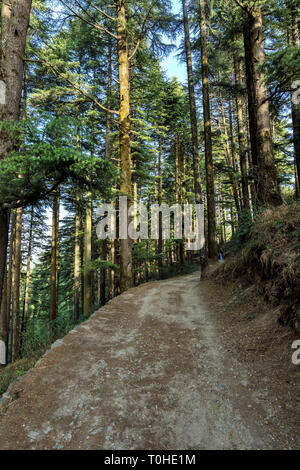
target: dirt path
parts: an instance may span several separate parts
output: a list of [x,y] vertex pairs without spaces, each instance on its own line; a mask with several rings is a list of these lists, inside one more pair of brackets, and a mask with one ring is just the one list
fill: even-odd
[[26,376],[19,381],[10,392],[10,399],[0,407],[0,449],[177,449],[263,449],[288,447],[283,434],[275,437],[265,421],[269,408],[260,402],[248,386],[250,371],[220,344],[219,327],[214,319],[214,313],[207,300],[207,284],[199,281],[199,275],[195,274],[166,281],[148,284],[131,290],[112,301],[53,347]]

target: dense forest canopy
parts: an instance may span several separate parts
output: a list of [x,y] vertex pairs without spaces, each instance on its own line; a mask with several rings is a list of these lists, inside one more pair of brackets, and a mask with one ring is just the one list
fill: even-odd
[[[193,269],[193,265],[217,259],[219,250],[234,236],[242,236],[262,209],[289,204],[300,197],[300,103],[299,0],[185,0],[173,2],[166,0],[1,0],[0,96],[0,341],[5,345],[3,363],[15,360],[41,350],[110,299],[133,286],[154,279],[161,279]],[[188,251],[186,239],[132,240],[128,239],[99,240],[95,232],[98,221],[96,210],[100,203],[111,203],[117,208],[119,195],[127,195],[130,204],[205,204],[205,224],[206,246],[199,252]],[[176,70],[166,72],[162,64],[171,53],[187,66],[185,80],[176,79]]]

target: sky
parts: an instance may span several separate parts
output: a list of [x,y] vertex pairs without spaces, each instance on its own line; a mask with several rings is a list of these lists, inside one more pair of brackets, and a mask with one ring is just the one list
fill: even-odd
[[[186,65],[182,62],[179,61],[176,57],[178,51],[174,50],[171,54],[162,61],[162,66],[166,73],[169,78],[177,77],[181,83],[185,83],[187,80],[187,76]],[[172,12],[175,14],[181,13],[182,9],[182,4],[181,0],[172,0],[172,6],[173,4]],[[179,47],[182,38],[179,35],[175,43]]]

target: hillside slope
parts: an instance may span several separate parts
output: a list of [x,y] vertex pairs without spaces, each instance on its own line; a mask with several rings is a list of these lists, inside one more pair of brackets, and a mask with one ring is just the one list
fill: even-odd
[[244,224],[239,231],[230,247],[231,251],[230,255],[226,258],[226,262],[211,273],[212,277],[221,280],[224,284],[231,280],[235,280],[244,288],[250,286],[254,287],[252,295],[261,296],[273,306],[278,306],[278,319],[281,325],[290,327],[296,332],[300,333],[300,203],[296,202],[291,205],[284,205],[279,208],[264,210],[253,223]]

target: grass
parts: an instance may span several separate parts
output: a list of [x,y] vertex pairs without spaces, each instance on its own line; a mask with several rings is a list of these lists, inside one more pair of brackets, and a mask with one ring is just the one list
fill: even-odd
[[27,373],[27,371],[33,367],[39,358],[40,357],[34,356],[34,357],[22,359],[6,366],[0,366],[0,395],[6,392],[10,384],[15,382],[22,376]]

